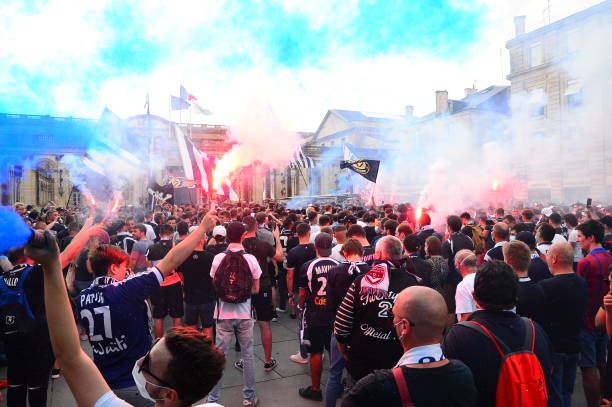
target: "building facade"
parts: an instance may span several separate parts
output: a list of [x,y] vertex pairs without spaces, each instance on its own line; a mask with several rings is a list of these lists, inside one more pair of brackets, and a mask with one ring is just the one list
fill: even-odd
[[529,145],[535,156],[521,160],[520,175],[527,187],[521,193],[521,200],[547,202],[585,202],[588,197],[601,201],[609,201],[612,197],[612,62],[609,51],[612,46],[612,1],[608,0],[590,8],[530,32],[525,32],[525,16],[515,17],[515,37],[505,44],[510,56],[510,74],[506,77],[511,83],[511,93],[514,104],[513,119],[513,136]]

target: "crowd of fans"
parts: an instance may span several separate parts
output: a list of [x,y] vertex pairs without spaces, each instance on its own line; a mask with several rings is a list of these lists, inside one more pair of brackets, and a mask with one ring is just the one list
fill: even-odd
[[[13,208],[33,230],[45,235],[45,245],[19,247],[0,256],[3,277],[0,282],[0,338],[8,366],[7,406],[46,406],[48,379],[64,376],[79,406],[189,406],[199,402],[211,406],[222,404],[222,374],[233,339],[241,357],[233,366],[243,372],[243,406],[257,406],[253,333],[256,324],[261,334],[265,372],[278,367],[272,355],[272,324],[285,312],[296,321],[299,347],[288,359],[310,366],[310,385],[296,390],[299,396],[334,406],[340,398],[342,406],[570,406],[579,367],[587,406],[611,405],[612,372],[608,372],[608,339],[612,331],[612,208],[579,206],[506,210],[502,208],[472,209],[456,215],[440,216],[433,210],[416,210],[408,204],[342,208],[328,204],[293,211],[273,202],[262,204],[229,203],[219,207],[165,204],[147,212],[129,206],[106,218],[94,209],[72,210],[50,207],[41,210],[18,203]],[[323,352],[328,351],[330,369],[326,383],[322,383]],[[83,352],[79,339],[91,343],[93,360]]]

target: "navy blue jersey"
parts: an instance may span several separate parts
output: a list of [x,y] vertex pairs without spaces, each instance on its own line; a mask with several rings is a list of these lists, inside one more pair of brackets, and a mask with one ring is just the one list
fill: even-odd
[[86,328],[93,352],[94,362],[112,389],[119,389],[136,385],[132,377],[132,370],[136,361],[142,357],[150,350],[152,342],[149,319],[149,310],[145,300],[152,292],[158,288],[163,280],[161,273],[155,267],[122,281],[118,281],[110,277],[99,277],[95,279],[91,286],[80,293],[77,299],[78,314],[81,324]]
[[329,270],[340,263],[330,257],[320,257],[312,260],[302,265],[299,274],[299,287],[305,289],[307,293],[305,305],[305,318],[309,326],[331,326],[333,323],[333,310],[331,306],[327,304],[327,285]]

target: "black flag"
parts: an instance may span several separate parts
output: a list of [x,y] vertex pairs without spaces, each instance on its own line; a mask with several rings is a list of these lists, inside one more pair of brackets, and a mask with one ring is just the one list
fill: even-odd
[[359,174],[368,180],[372,182],[376,183],[380,161],[378,160],[353,160],[351,161],[341,161],[340,168],[342,169],[347,168]]

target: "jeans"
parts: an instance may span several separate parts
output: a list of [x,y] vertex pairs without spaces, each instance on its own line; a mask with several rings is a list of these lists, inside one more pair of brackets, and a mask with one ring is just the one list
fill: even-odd
[[9,387],[7,391],[7,407],[25,407],[27,396],[29,407],[45,407],[47,403],[47,391],[50,374],[54,359],[48,335],[33,333],[31,334],[19,334],[5,335],[5,348],[8,361],[7,378],[9,382]]
[[[234,333],[234,327],[236,330],[236,336],[241,348],[241,353],[243,364],[243,379],[244,383],[243,390],[243,399],[251,401],[255,398],[255,379],[254,364],[253,341],[253,335],[254,319],[228,319],[224,320],[217,320],[216,327],[216,344],[226,355]],[[218,402],[220,393],[222,378],[208,395],[208,403]]]
[[325,407],[335,407],[337,398],[341,396],[343,391],[342,378],[343,371],[346,365],[346,361],[339,350],[335,336],[332,333],[330,345],[330,368],[326,387],[325,398]]
[[553,353],[552,360],[553,367],[551,380],[552,388],[550,394],[549,406],[554,407],[571,407],[572,396],[576,377],[577,363],[579,354],[571,354]]
[[[307,345],[302,344],[300,333],[300,332],[302,328],[302,322],[303,312],[298,310],[297,314],[298,330],[298,342],[300,345],[300,351],[299,349],[300,354],[304,359],[307,358],[309,353]],[[299,295],[298,291],[293,293],[294,304],[298,304],[299,302]]]

